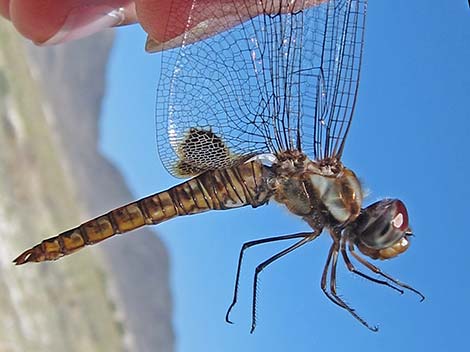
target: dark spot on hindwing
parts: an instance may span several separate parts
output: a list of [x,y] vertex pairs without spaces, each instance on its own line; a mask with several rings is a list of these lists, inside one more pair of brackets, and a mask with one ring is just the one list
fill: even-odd
[[175,172],[180,176],[187,177],[197,175],[205,171],[218,169],[232,166],[237,157],[231,153],[221,138],[211,131],[195,128],[190,128],[185,137],[178,146],[177,153],[179,160],[174,167]]

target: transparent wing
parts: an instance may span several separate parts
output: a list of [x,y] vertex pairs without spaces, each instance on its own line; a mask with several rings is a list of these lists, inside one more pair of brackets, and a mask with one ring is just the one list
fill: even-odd
[[327,157],[340,156],[344,140],[348,130],[356,96],[361,55],[366,0],[329,1],[325,0],[220,0],[216,1],[198,0],[175,0],[168,11],[166,31],[163,36],[165,45],[147,46],[149,50],[167,50],[162,53],[162,70],[157,95],[156,119],[158,148],[161,160],[171,174],[185,177],[207,170],[230,166],[248,155],[298,149],[317,159]]
[[343,151],[345,141],[352,119],[358,88],[363,46],[365,19],[367,0],[348,1],[329,1],[325,6],[325,23],[323,35],[323,41],[321,63],[321,71],[317,79],[314,120],[314,146],[313,155],[315,159],[320,159],[330,157],[340,158]]

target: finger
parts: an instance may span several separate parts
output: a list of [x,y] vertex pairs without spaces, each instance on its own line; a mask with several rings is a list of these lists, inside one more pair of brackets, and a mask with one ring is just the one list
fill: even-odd
[[[165,48],[181,45],[181,35],[186,32],[185,39],[188,42],[188,34],[193,33],[193,41],[201,39],[222,30],[231,25],[230,17],[237,16],[235,21],[239,23],[240,19],[237,12],[237,2],[247,1],[245,0],[236,0],[224,2],[224,12],[221,13],[220,1],[202,0],[197,1],[189,0],[135,0],[136,6],[136,10],[140,23],[149,35],[155,42],[156,45],[165,44]],[[204,31],[198,31],[197,29],[200,24],[205,24]],[[187,21],[191,14],[191,22]],[[176,41],[173,45],[169,42]],[[248,0],[254,2],[254,0]]]
[[0,15],[8,19],[10,18],[9,11],[9,6],[10,0],[0,0]]
[[17,30],[26,37],[38,44],[47,45],[56,44],[84,37],[109,27],[135,22],[135,12],[133,0],[37,0],[33,1],[23,0],[10,0],[10,17]]
[[[171,16],[174,17],[170,20],[174,23],[176,18],[187,19],[192,1],[193,0],[136,0],[136,10],[141,24],[148,34],[157,41],[163,42],[167,40],[169,35],[165,33]],[[175,37],[182,32],[182,28],[179,33],[174,34]],[[176,27],[174,30],[179,31]]]
[[281,8],[278,1],[254,0],[233,0],[229,1],[211,0],[135,0],[137,15],[141,24],[150,36],[145,50],[152,52],[179,46],[184,42],[187,44],[204,39],[218,33],[229,29],[249,19],[263,13],[270,14],[293,12],[320,4],[328,0],[307,0],[300,2],[287,2]]

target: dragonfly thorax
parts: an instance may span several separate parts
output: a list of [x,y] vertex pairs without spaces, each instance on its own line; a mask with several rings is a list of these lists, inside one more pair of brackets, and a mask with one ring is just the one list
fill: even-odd
[[313,161],[307,158],[303,153],[285,153],[278,157],[278,161],[273,164],[274,177],[271,183],[274,189],[274,199],[288,208],[290,212],[308,219],[313,218],[315,224],[321,224],[321,227],[335,225],[345,225],[356,219],[360,212],[363,197],[360,184],[354,173],[342,165],[340,161],[336,159]]

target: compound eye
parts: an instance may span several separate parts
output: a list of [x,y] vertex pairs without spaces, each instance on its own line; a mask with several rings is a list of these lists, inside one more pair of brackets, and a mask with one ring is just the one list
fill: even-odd
[[391,223],[394,228],[400,231],[404,232],[409,231],[408,214],[405,205],[399,200],[395,200],[395,203],[393,204],[395,208],[395,216],[392,218]]
[[393,257],[406,250],[409,245],[409,241],[407,237],[410,233],[407,210],[404,204],[400,200],[394,199],[385,199],[371,205],[363,210],[356,221],[357,224],[355,229],[356,239],[356,244],[363,253],[368,255],[372,252],[376,253],[374,256],[384,259]]

